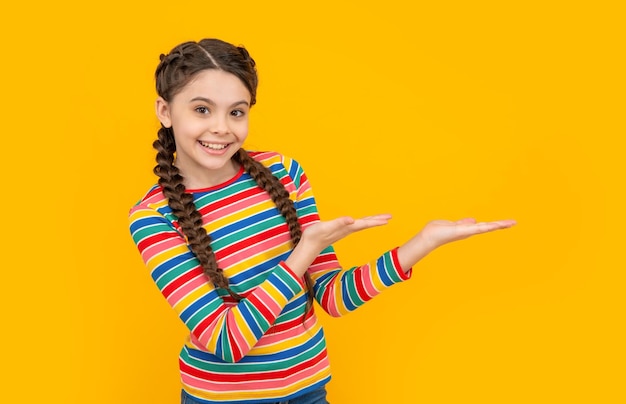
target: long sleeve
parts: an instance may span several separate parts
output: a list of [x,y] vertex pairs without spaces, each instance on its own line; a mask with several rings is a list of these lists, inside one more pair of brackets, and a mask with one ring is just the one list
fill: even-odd
[[[323,329],[314,310],[306,311],[307,301],[303,280],[296,276],[285,263],[293,248],[288,225],[267,193],[242,169],[237,176],[218,186],[200,190],[189,190],[200,213],[219,267],[223,269],[231,288],[244,298],[236,303],[225,290],[216,287],[204,274],[194,254],[190,251],[183,234],[160,188],[155,185],[131,210],[129,216],[131,234],[156,286],[189,330],[190,334],[179,356],[181,378],[184,390],[210,404],[230,402],[287,401],[306,391],[318,388],[328,382],[331,376]],[[331,245],[321,253],[309,268],[318,302],[331,315],[338,316],[355,309],[387,287],[408,277],[398,264],[394,249],[365,265],[345,270],[340,267]],[[274,152],[250,152],[251,156],[267,167],[284,185],[294,203],[303,229],[320,220],[311,188],[304,172],[298,162]]]
[[302,292],[303,284],[281,260],[267,274],[265,280],[247,294],[243,300],[236,304],[226,302],[203,273],[198,261],[188,247],[184,238],[168,219],[153,209],[144,205],[139,205],[131,210],[129,217],[131,234],[154,281],[165,298],[198,341],[210,352],[227,362],[236,362],[246,355],[249,351],[274,323],[286,304],[297,294]]
[[[309,269],[312,278],[315,282],[314,289],[316,299],[322,308],[332,316],[340,316],[354,310],[378,294],[387,287],[410,278],[412,270],[405,272],[398,262],[396,248],[386,252],[379,257],[363,265],[344,270],[339,263],[333,246],[329,246],[318,256]],[[299,218],[304,229],[320,220],[311,186],[303,169],[297,162],[292,160],[284,162],[297,189],[296,198],[296,205]]]

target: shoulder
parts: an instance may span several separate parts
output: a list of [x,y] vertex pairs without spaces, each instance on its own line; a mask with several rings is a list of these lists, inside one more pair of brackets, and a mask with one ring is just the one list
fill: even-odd
[[293,158],[274,151],[248,151],[249,155],[269,169],[274,174],[280,177],[282,177],[281,173],[288,175],[294,180],[301,176],[303,171],[301,165]]
[[162,189],[157,183],[149,188],[147,192],[131,207],[130,212],[130,216],[135,212],[145,210],[158,211],[167,206],[167,200],[163,194]]

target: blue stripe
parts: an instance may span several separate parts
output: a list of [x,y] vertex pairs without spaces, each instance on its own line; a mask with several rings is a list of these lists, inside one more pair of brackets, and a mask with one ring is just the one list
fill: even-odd
[[[352,281],[349,278],[348,273],[344,274],[341,280],[342,292],[342,298],[343,302],[347,309],[347,310],[351,311],[355,310],[358,306],[354,304],[350,298],[348,291],[348,287],[345,283]],[[351,272],[349,275],[353,275]]]
[[229,234],[240,230],[244,228],[255,224],[266,219],[272,218],[276,217],[277,213],[277,208],[271,208],[240,220],[216,230],[211,233],[211,237],[214,239],[218,239]]
[[271,284],[275,286],[281,294],[289,299],[295,295],[295,292],[290,289],[286,281],[282,280],[274,271],[268,278]]
[[380,276],[381,280],[386,286],[390,286],[394,284],[394,282],[388,275],[384,259],[384,255],[377,259],[377,271]]
[[244,319],[246,324],[247,324],[254,335],[256,339],[260,339],[263,335],[266,330],[262,330],[258,324],[256,318],[252,315],[251,310],[259,311],[246,301],[243,301],[246,303],[242,304],[240,303],[238,306],[240,310],[241,314]]
[[195,255],[191,252],[187,252],[181,255],[177,255],[162,263],[153,269],[151,276],[155,281],[168,271],[173,268],[191,259],[196,259]]
[[157,224],[161,225],[165,225],[170,228],[173,228],[172,224],[163,217],[149,216],[151,217],[145,217],[139,218],[135,220],[131,223],[129,227],[130,229],[130,233],[133,234],[137,231],[142,229],[143,227],[152,226]]
[[310,197],[298,201],[298,207],[299,209],[311,206],[315,206],[315,199],[311,197]]
[[217,298],[220,299],[215,292],[213,292],[206,295],[201,296],[200,298],[190,305],[184,310],[181,312],[180,317],[182,321],[186,323],[191,317],[204,307],[208,306],[209,304]]
[[292,162],[289,173],[290,178],[294,181],[294,185],[299,186],[300,179],[301,177],[298,173],[300,169],[300,165],[294,160],[292,160]]
[[[237,363],[259,363],[290,359],[305,352],[324,340],[324,335],[321,328],[317,333],[304,343],[295,347],[277,353],[251,356],[245,356]],[[225,361],[221,357],[221,352],[218,345],[218,349],[215,355],[209,352],[199,350],[190,348],[187,348],[190,357],[203,361],[206,361],[216,363],[222,363]]]
[[260,274],[266,272],[275,268],[279,263],[287,258],[291,251],[287,251],[287,252],[251,267],[247,270],[243,272],[237,274],[231,277],[229,277],[229,281],[234,284],[238,284],[243,282],[249,280],[251,274]]

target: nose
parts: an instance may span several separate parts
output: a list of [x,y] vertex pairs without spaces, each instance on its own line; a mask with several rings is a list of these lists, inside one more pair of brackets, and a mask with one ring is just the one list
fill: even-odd
[[228,122],[227,117],[220,114],[218,116],[216,113],[211,121],[210,131],[214,134],[219,135],[223,135],[229,132]]

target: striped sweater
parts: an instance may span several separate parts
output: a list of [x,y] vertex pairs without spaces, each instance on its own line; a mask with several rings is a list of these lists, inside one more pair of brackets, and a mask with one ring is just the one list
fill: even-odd
[[[183,389],[202,403],[259,403],[287,400],[322,386],[330,380],[330,372],[324,336],[313,309],[304,317],[307,298],[303,280],[296,276],[284,262],[292,249],[288,226],[267,193],[261,189],[242,168],[237,175],[225,183],[206,189],[190,190],[209,234],[219,267],[223,269],[234,291],[245,298],[236,303],[226,291],[215,287],[205,276],[197,260],[186,244],[185,238],[159,186],[155,185],[129,212],[131,235],[156,285],[190,332],[179,359]],[[340,316],[355,309],[388,287],[409,277],[399,266],[395,249],[364,265],[347,269],[340,267],[331,245],[319,255],[309,269],[313,281],[316,301],[330,316]],[[286,188],[294,202],[303,229],[320,220],[311,187],[301,166],[294,160],[272,152],[251,152],[252,156],[270,169]]]

